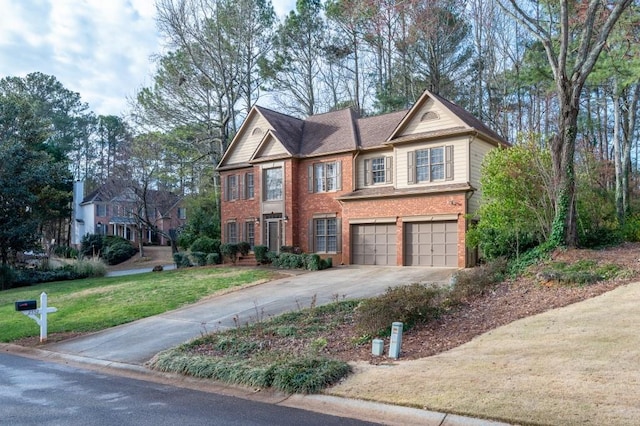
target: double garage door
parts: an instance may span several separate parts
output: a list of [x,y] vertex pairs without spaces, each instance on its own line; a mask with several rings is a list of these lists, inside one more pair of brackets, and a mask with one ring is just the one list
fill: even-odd
[[[404,223],[404,230],[403,265],[410,266],[458,267],[458,248],[457,221],[439,221],[437,222],[426,222]],[[388,224],[356,224],[351,226],[351,255],[353,264],[374,265],[397,265],[396,234],[396,223]]]

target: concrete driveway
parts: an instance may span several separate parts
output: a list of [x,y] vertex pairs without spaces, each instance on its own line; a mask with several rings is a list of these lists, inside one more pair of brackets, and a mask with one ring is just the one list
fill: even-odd
[[85,336],[46,345],[45,350],[106,361],[142,365],[161,350],[168,349],[205,333],[228,328],[277,315],[284,312],[308,307],[313,303],[319,305],[328,303],[337,299],[371,297],[385,292],[386,288],[414,283],[430,283],[447,284],[456,269],[445,268],[392,267],[374,266],[342,266],[323,271],[302,273],[213,297],[199,303]]

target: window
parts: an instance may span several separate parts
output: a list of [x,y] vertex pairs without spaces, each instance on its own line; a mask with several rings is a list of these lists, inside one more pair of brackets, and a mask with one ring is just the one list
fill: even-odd
[[238,182],[237,175],[229,175],[228,177],[227,175],[226,196],[226,200],[229,201],[237,200],[238,198]]
[[391,183],[393,174],[392,171],[392,157],[378,157],[370,159],[366,159],[364,164],[365,166],[364,173],[365,171],[365,185],[373,185],[378,184]]
[[317,163],[309,166],[308,171],[308,175],[309,183],[308,188],[309,192],[327,192],[336,191],[341,189],[341,164],[339,161],[336,162]]
[[107,209],[107,205],[105,204],[96,204],[96,216],[100,217],[104,217],[108,216]]
[[178,218],[183,220],[186,219],[186,208],[178,208],[177,210]]
[[265,194],[265,200],[267,201],[282,200],[283,196],[283,183],[282,168],[272,168],[264,170]]
[[255,225],[254,221],[248,221],[246,222],[245,223],[245,233],[244,231],[246,243],[247,241],[252,249],[253,248],[255,244]]
[[252,173],[246,173],[245,176],[245,199],[253,199],[254,197],[254,174]]
[[237,243],[238,241],[238,234],[237,223],[235,222],[228,222],[227,225],[227,243]]
[[313,232],[312,241],[313,247],[312,251],[326,253],[334,253],[339,252],[339,219],[334,217],[332,218],[317,218],[312,221],[312,234]]
[[453,178],[452,158],[453,154],[453,146],[436,147],[408,152],[408,183],[433,182],[433,181],[452,180]]

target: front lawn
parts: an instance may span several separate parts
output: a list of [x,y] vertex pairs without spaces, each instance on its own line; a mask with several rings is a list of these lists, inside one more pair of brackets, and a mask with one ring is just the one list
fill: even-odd
[[8,342],[32,336],[39,336],[39,326],[31,319],[15,311],[14,301],[36,299],[39,305],[41,292],[47,293],[49,306],[56,307],[59,311],[50,315],[48,333],[77,333],[97,331],[175,309],[194,302],[222,290],[260,281],[270,280],[274,273],[268,270],[235,268],[198,268],[114,277],[94,278],[81,280],[47,283],[28,287],[18,288],[0,292],[0,342]]

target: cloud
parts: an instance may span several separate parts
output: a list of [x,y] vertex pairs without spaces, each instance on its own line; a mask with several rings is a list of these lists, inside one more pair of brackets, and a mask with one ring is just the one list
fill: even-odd
[[151,75],[153,67],[149,57],[160,50],[160,44],[155,25],[155,8],[149,0],[86,0],[82,2],[71,0],[26,0],[19,2],[0,0],[0,55],[0,77],[11,76],[24,76],[28,73],[38,71],[54,76],[68,89],[79,93],[84,101],[89,103],[95,113],[119,115],[127,110],[127,97],[132,97]]
[[[138,90],[151,84],[154,67],[151,56],[162,52],[163,44],[158,35],[155,19],[155,3],[150,0],[0,0],[0,78],[11,76],[23,76],[36,71],[55,76],[67,89],[78,92],[84,102],[88,102],[92,111],[104,115],[121,115],[128,110],[127,98],[133,98]],[[280,19],[295,7],[295,0],[275,0],[272,4]]]

